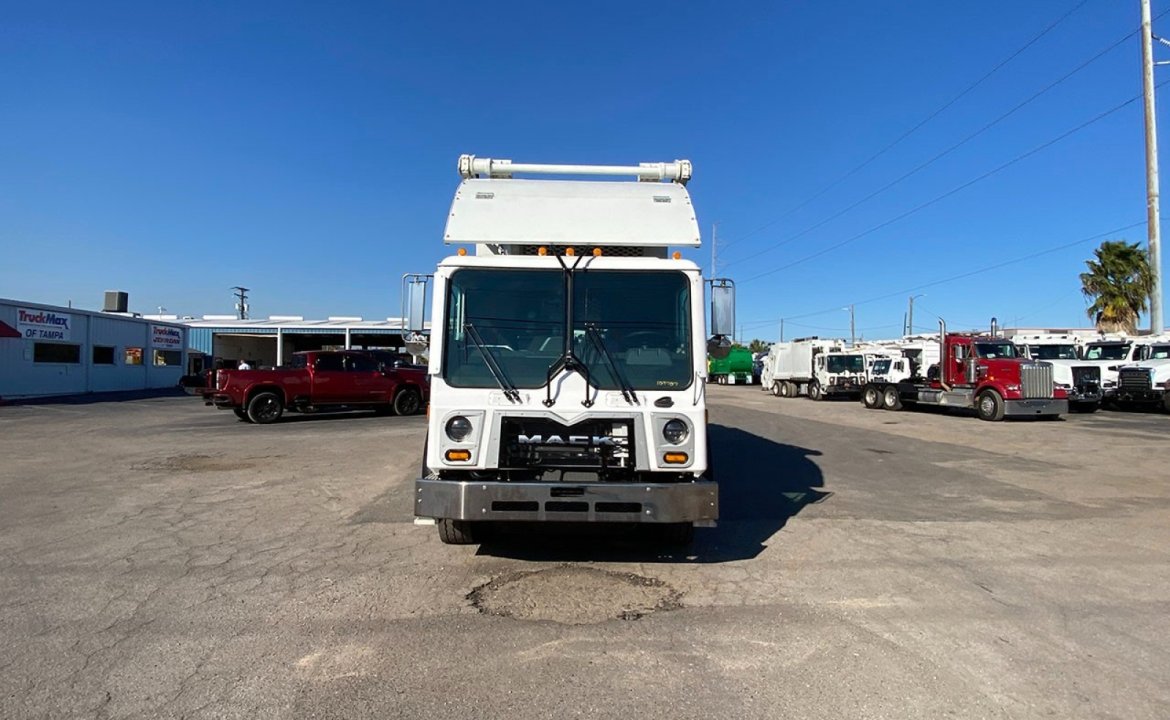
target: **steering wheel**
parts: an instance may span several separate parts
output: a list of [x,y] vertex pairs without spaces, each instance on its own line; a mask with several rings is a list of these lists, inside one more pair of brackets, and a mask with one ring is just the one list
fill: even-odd
[[632,332],[624,336],[626,346],[631,348],[636,347],[654,347],[667,348],[672,345],[671,336],[667,333],[660,331],[644,330]]

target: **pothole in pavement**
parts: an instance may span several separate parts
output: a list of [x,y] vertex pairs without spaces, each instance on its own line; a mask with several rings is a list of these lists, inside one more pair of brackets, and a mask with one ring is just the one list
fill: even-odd
[[620,573],[585,567],[562,566],[542,570],[514,573],[498,577],[472,590],[466,597],[481,613],[524,620],[545,620],[574,625],[596,623],[614,619],[635,620],[653,612],[668,611],[681,607],[681,593],[660,580],[629,573]]

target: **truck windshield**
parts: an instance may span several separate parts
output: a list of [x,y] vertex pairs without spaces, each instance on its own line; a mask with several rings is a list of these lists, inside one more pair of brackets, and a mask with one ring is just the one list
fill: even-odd
[[884,375],[889,373],[892,360],[887,358],[883,359],[874,360],[871,371],[875,375]]
[[1073,360],[1078,359],[1077,350],[1075,345],[1067,344],[1069,345],[1033,345],[1029,347],[1030,355],[1033,359],[1046,360],[1058,359],[1063,360]]
[[863,356],[859,355],[831,355],[826,358],[826,368],[829,373],[860,373],[864,371],[865,363]]
[[1129,343],[1111,343],[1109,344],[1091,344],[1086,347],[1084,358],[1086,360],[1124,360],[1128,358],[1130,347]]
[[1006,342],[976,342],[974,345],[974,352],[977,357],[988,359],[1005,358],[1014,358],[1019,357],[1017,349],[1014,344]]
[[[594,326],[619,371],[635,390],[688,387],[694,374],[691,350],[690,293],[688,277],[679,272],[577,270],[574,276],[572,349],[587,367],[593,385],[612,391],[623,386],[596,345],[586,336],[586,327]],[[491,387],[497,384],[483,357],[465,330],[470,323],[478,332],[506,379],[519,388],[537,388],[545,385],[548,368],[556,362],[564,350],[566,309],[563,271],[557,270],[470,269],[457,270],[449,280],[445,321],[444,378],[455,387]]]
[[1154,360],[1170,359],[1170,345],[1156,345],[1151,348],[1149,359]]

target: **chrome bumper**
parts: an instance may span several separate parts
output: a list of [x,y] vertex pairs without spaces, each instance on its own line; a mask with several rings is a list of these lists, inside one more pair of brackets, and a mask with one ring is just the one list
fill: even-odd
[[1069,404],[1067,399],[1024,399],[1022,400],[1009,400],[1005,402],[1005,416],[1028,416],[1069,414]]
[[465,520],[664,523],[687,522],[711,523],[718,518],[718,488],[714,482],[702,480],[673,483],[553,483],[531,482],[457,481],[423,478],[415,481],[415,515],[419,517]]

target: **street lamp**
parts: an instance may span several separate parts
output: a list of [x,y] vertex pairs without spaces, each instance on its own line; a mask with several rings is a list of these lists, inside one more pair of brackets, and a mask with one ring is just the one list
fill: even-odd
[[924,297],[926,294],[918,294],[909,297],[909,304],[907,324],[907,335],[913,335],[913,314],[914,300],[917,298]]

